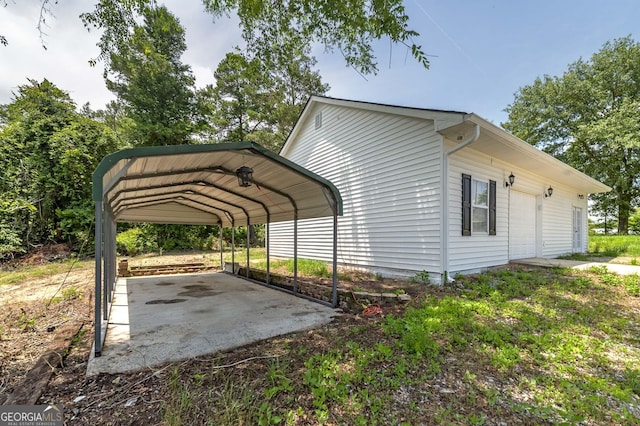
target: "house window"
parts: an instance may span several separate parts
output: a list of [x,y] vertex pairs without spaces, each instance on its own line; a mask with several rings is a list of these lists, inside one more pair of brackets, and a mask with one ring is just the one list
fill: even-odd
[[489,187],[488,182],[473,179],[472,182],[472,233],[487,233],[488,231],[489,205],[488,201],[489,197]]
[[496,182],[491,180],[487,181],[472,179],[471,175],[463,174],[462,177],[462,236],[469,236],[474,233],[479,234],[483,234],[496,235]]
[[315,115],[315,129],[317,130],[321,128],[322,126],[322,112],[320,112]]

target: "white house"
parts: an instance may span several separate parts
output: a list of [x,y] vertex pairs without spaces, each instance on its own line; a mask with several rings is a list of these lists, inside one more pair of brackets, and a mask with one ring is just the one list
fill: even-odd
[[[460,273],[472,273],[516,259],[535,257],[552,257],[587,250],[587,194],[605,192],[610,188],[541,151],[473,113],[412,108],[312,96],[279,154],[329,180],[340,190],[344,204],[344,215],[338,219],[338,261],[341,266],[365,270],[388,276],[411,276],[426,270],[433,281]],[[299,220],[298,256],[332,261],[332,219]],[[293,257],[293,223],[271,224],[269,235],[270,250],[274,257]]]

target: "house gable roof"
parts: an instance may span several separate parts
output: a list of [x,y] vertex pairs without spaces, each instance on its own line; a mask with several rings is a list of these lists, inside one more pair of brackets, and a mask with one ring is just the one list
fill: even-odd
[[384,113],[435,121],[458,122],[462,122],[464,117],[467,113],[458,111],[420,108],[377,103],[336,98],[319,96],[311,96],[307,102],[295,125],[281,149],[279,154],[284,156],[294,142],[303,125],[303,123],[309,116],[317,105],[321,104],[339,106],[350,108],[355,108]]
[[607,192],[612,189],[592,178],[533,146],[475,114],[457,111],[409,107],[317,96],[312,96],[308,101],[291,133],[280,151],[280,155],[286,156],[288,151],[292,149],[305,122],[319,105],[329,105],[361,109],[377,112],[434,121],[436,131],[448,139],[455,142],[467,139],[472,133],[475,125],[480,126],[480,135],[477,141],[473,142],[469,147],[518,168],[524,169],[541,176],[540,171],[544,171],[544,177],[551,180],[561,182],[585,194]]

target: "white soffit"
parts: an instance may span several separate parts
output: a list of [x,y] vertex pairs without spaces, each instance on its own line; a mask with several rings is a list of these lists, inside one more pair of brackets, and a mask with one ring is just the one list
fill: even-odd
[[520,168],[542,177],[551,182],[559,182],[582,193],[588,194],[608,192],[611,188],[592,178],[522,140],[474,114],[470,114],[463,123],[440,130],[439,133],[454,141],[458,140],[460,135],[464,135],[463,139],[472,133],[472,128],[476,124],[481,126],[479,139],[464,149],[472,149],[492,157],[514,167]]

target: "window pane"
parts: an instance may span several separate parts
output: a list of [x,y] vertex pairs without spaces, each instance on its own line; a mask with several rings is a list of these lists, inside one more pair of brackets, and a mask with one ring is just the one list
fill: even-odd
[[473,204],[475,205],[488,206],[488,182],[477,181],[473,180]]
[[474,207],[472,215],[473,216],[472,221],[472,232],[487,232],[488,214],[488,209]]

